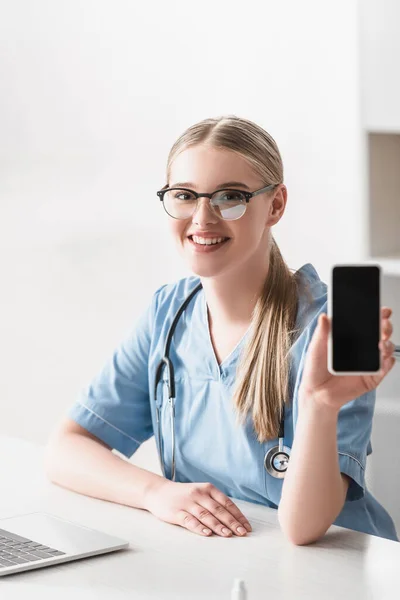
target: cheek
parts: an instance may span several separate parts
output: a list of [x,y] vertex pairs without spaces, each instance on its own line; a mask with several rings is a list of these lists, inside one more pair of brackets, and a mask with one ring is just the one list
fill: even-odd
[[181,238],[185,237],[186,226],[184,221],[177,220],[170,217],[169,222],[169,227],[170,231],[175,239],[177,238]]
[[251,214],[249,214],[249,219],[246,224],[248,228],[252,235],[256,237],[260,237],[265,229],[266,224],[268,220],[268,212],[265,206],[261,205],[255,207]]
[[239,229],[238,227],[238,232],[241,238],[246,238],[249,242],[253,238],[258,236],[258,234],[263,227],[263,221],[264,215],[259,211],[253,211],[244,216]]
[[262,239],[265,232],[264,220],[265,216],[264,214],[254,215],[254,213],[251,217],[241,224],[242,226],[237,234],[236,240],[237,246],[243,254],[252,254],[258,247]]

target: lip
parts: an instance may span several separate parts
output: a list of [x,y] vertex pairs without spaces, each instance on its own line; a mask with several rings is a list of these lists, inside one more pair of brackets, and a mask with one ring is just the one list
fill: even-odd
[[231,239],[227,236],[221,233],[215,232],[201,232],[197,231],[197,232],[190,233],[187,237],[194,237],[192,236],[207,238],[207,239],[212,238],[210,239],[222,237],[223,238],[227,238]]

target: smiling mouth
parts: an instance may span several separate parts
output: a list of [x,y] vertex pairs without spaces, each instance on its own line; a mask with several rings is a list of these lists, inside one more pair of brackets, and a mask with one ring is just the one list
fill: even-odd
[[205,237],[206,241],[201,242],[194,240],[192,235],[188,236],[189,241],[191,242],[197,246],[201,247],[202,246],[206,247],[215,246],[220,246],[230,240],[230,238],[228,237],[221,236],[217,236],[214,238],[206,238]]

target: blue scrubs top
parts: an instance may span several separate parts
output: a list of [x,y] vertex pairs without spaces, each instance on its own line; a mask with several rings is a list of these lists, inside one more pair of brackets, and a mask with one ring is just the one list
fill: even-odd
[[[250,416],[243,425],[238,425],[232,399],[236,367],[249,330],[220,366],[217,361],[210,339],[205,295],[202,288],[192,300],[178,322],[169,353],[175,368],[176,394],[176,482],[210,482],[229,496],[275,508],[279,505],[283,481],[268,474],[264,467],[264,457],[269,448],[277,444],[277,439],[260,444],[256,439]],[[69,412],[69,416],[84,428],[127,457],[131,456],[143,442],[158,432],[155,417],[154,383],[157,366],[163,354],[166,337],[174,316],[184,300],[200,281],[199,277],[191,276],[161,287],[155,292],[149,306],[126,337],[115,350],[101,371],[85,389]],[[388,513],[367,490],[365,483],[366,456],[372,452],[370,438],[375,401],[375,390],[357,398],[341,408],[338,419],[337,436],[340,470],[351,478],[345,505],[334,524],[398,541],[394,524]],[[306,353],[320,313],[327,312],[327,287],[310,263],[299,269],[308,282],[313,301],[300,290],[296,327],[302,328],[291,350],[290,388],[294,394],[285,407],[285,445],[292,447],[298,413],[298,393]],[[167,374],[165,368],[157,390],[157,400],[161,408],[163,451],[167,477],[171,472],[171,428],[166,379]]]

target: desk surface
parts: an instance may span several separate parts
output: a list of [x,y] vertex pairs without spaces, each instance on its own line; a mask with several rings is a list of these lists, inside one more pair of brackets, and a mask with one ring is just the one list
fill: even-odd
[[121,600],[174,599],[229,600],[233,579],[239,577],[246,581],[249,600],[272,598],[282,600],[324,599],[329,600],[387,600],[400,596],[400,544],[333,526],[322,541],[311,546],[297,547],[287,542],[280,531],[275,510],[243,502],[237,501],[252,524],[253,532],[245,538],[199,537],[181,528],[161,522],[146,512],[86,497],[63,489],[47,481],[42,468],[43,448],[22,440],[0,436],[0,518],[28,512],[43,511],[126,539],[131,543],[128,550],[11,576],[0,580],[0,597],[10,600],[20,600],[31,596],[45,600]]

